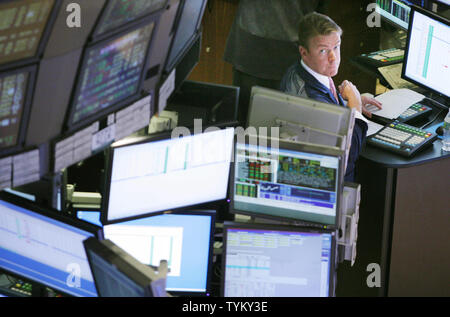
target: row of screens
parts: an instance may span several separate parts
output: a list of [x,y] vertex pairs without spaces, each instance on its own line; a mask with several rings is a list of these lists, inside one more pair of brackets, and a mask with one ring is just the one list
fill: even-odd
[[[14,1],[4,1],[0,6],[0,20],[2,21],[0,29],[0,65],[30,58],[37,58],[41,54],[51,28],[55,20],[61,5],[61,1],[55,0],[16,0]],[[163,8],[166,4],[168,0],[136,0],[132,1],[118,0],[108,0],[106,3],[98,22],[93,31],[93,40],[112,32],[128,23],[155,12]]]
[[[93,41],[86,44],[77,74],[73,74],[76,78],[64,121],[63,131],[70,133],[105,117],[109,114],[131,104],[141,97],[141,89],[149,67],[149,56],[160,48],[152,46],[158,30],[162,10],[169,0],[143,0],[137,1],[111,0],[106,2],[93,34]],[[28,1],[30,0],[9,2],[0,5],[0,31],[0,65],[17,59],[38,54],[37,49],[38,44],[42,46],[44,29],[58,13],[59,2],[54,0]],[[0,71],[0,152],[23,144],[32,106],[37,71],[37,67],[17,67],[12,70]],[[183,55],[198,32],[206,0],[182,1],[175,24],[173,40],[165,61],[165,72],[170,72]],[[29,36],[22,40],[18,35]]]
[[174,209],[231,198],[230,211],[259,216],[310,222],[327,226],[336,226],[338,219],[340,189],[341,185],[343,152],[329,148],[263,137],[241,136],[232,127],[180,137],[171,138],[172,134],[165,134],[156,138],[148,138],[144,140],[113,145],[110,152],[102,210],[104,211],[103,223],[115,223],[149,214],[155,214]]
[[[69,296],[133,296],[136,292],[130,292],[130,275],[112,266],[99,266],[97,262],[108,263],[111,259],[92,256],[94,250],[85,247],[84,242],[90,238],[110,240],[141,263],[158,266],[160,259],[168,261],[169,271],[166,282],[166,290],[172,294],[209,295],[211,290],[212,251],[215,211],[202,211],[167,214],[99,227],[85,222],[63,217],[52,211],[43,209],[12,196],[0,194],[0,268],[23,278],[37,282]],[[313,230],[297,227],[226,223],[224,229],[224,243],[222,295],[228,297],[257,296],[272,297],[333,296],[333,286],[335,231]]]

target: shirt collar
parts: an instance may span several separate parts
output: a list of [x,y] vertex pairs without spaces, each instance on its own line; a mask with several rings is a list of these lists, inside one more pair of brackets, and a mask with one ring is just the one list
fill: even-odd
[[329,77],[326,76],[318,73],[313,70],[305,64],[303,60],[301,60],[301,64],[304,69],[308,72],[322,84],[328,89],[330,89]]

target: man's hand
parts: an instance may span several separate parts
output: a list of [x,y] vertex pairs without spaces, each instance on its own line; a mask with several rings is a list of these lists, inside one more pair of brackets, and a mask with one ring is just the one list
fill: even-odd
[[381,103],[377,100],[374,98],[364,95],[361,96],[362,104],[362,112],[366,117],[371,118],[372,116],[372,112],[368,110],[369,106],[372,105],[378,108],[378,109],[382,109],[382,103]]
[[358,90],[355,85],[353,85],[350,81],[344,80],[341,85],[340,84],[338,88],[341,95],[346,101],[347,99],[347,106],[350,108],[355,108],[357,111],[362,112],[362,104],[361,96]]

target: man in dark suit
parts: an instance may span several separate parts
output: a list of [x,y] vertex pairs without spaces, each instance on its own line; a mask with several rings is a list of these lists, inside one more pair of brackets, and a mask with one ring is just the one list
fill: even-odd
[[367,127],[367,121],[362,114],[362,112],[370,116],[365,110],[365,104],[372,104],[381,108],[381,104],[375,99],[361,96],[357,88],[350,81],[344,80],[337,90],[332,79],[338,72],[340,61],[340,49],[342,30],[336,23],[327,16],[314,12],[303,17],[299,24],[299,50],[301,59],[288,69],[281,82],[280,89],[285,92],[294,95],[310,98],[322,102],[344,106],[355,109],[355,124],[345,177],[345,181],[354,181],[355,173],[355,165],[366,137]]

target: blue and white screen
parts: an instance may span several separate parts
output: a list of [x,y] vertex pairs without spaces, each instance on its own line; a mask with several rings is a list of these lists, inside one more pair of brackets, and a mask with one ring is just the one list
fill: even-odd
[[74,296],[81,296],[86,297],[97,296],[97,292],[82,242],[93,234],[4,201],[0,199],[0,267],[12,272]]
[[409,44],[406,60],[405,76],[450,98],[450,86],[447,79],[450,78],[450,26],[429,17],[417,11],[414,11]]
[[237,143],[235,157],[234,188],[234,199],[233,206],[234,210],[260,214],[261,216],[266,215],[327,224],[334,224],[336,219],[339,172],[339,158],[331,156],[281,149],[272,149],[267,147],[241,143]]
[[207,289],[207,280],[211,235],[212,216],[208,215],[165,214],[103,226],[105,239],[109,239],[132,256],[142,263],[158,267],[161,260],[168,260],[169,271],[166,284],[166,291],[204,293]]
[[228,228],[226,241],[224,293],[224,297],[329,297],[329,291],[331,260],[332,235],[328,233],[314,233],[259,229]]
[[234,135],[234,128],[229,128],[221,130],[207,132],[182,137],[139,144],[135,144],[114,149],[108,204],[107,219],[111,221],[177,208],[191,206],[226,198]]

